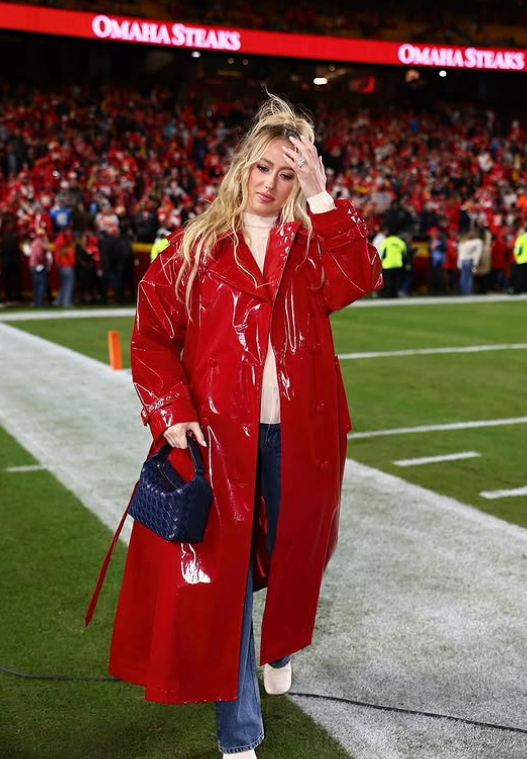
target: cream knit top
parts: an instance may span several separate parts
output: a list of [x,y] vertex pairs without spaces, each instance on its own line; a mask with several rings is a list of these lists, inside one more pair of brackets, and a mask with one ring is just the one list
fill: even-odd
[[[280,404],[275,357],[269,337],[267,354],[264,366],[260,410],[260,423],[280,423]],[[276,221],[276,217],[263,217],[255,214],[244,213],[244,233],[247,244],[261,272],[263,273],[266,252],[270,232]],[[336,208],[333,199],[326,191],[307,199],[312,213],[323,213]]]

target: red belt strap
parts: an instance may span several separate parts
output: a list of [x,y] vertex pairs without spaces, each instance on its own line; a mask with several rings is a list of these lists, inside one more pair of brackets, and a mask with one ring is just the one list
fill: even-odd
[[113,551],[123,528],[131,501],[134,495],[138,483],[136,483],[128,504],[122,516],[111,542],[100,569],[96,584],[89,604],[85,616],[85,625],[88,626],[91,620],[97,604],[100,592],[102,588]]

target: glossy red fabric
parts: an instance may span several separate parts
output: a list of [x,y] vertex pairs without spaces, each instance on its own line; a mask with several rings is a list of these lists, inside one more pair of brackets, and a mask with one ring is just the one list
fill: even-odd
[[[307,646],[311,640],[323,571],[336,545],[342,477],[350,422],[339,367],[335,354],[328,315],[381,285],[381,265],[376,250],[367,243],[365,226],[349,202],[340,202],[335,210],[313,216],[312,239],[297,222],[271,231],[263,277],[241,235],[235,261],[233,242],[224,239],[201,267],[192,291],[190,319],[174,292],[179,263],[176,240],[150,267],[141,283],[132,346],[132,376],[143,406],[143,421],[150,425],[156,447],[165,428],[174,423],[199,419],[210,447],[203,452],[215,499],[202,545],[169,544],[136,523],[133,529],[115,621],[110,658],[110,673],[124,680],[144,685],[146,699],[168,703],[231,700],[237,697],[237,671],[245,586],[253,539],[256,547],[255,568],[257,585],[269,585],[262,628],[261,663],[271,661]],[[280,399],[282,447],[281,504],[276,543],[270,567],[262,538],[265,521],[261,507],[255,511],[255,481],[261,383],[270,330],[276,360]],[[189,453],[174,449],[172,462],[184,474],[191,475]]]

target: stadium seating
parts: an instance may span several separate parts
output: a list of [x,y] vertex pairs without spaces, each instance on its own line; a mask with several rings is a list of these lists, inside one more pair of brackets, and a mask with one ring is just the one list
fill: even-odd
[[[251,114],[255,103],[210,101],[204,111],[199,98],[174,98],[169,90],[158,87],[146,94],[107,86],[103,93],[85,88],[75,98],[70,91],[45,92],[18,87],[15,94],[5,97],[0,122],[0,218],[15,220],[20,241],[27,244],[42,226],[53,240],[67,207],[74,233],[105,233],[105,220],[116,220],[132,240],[151,245],[159,228],[174,230],[202,209],[213,197],[237,138],[240,122]],[[516,231],[524,224],[527,211],[527,171],[525,167],[525,126],[514,121],[505,128],[496,112],[470,104],[454,107],[438,104],[433,112],[349,110],[333,108],[321,99],[314,115],[318,130],[318,144],[327,168],[330,189],[336,197],[351,197],[368,222],[372,235],[388,227],[425,242],[431,228],[437,226],[450,241],[467,228],[488,228],[503,250],[510,251]]]

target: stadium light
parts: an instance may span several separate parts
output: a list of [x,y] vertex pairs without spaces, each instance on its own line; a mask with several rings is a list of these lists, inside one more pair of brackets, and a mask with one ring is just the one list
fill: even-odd
[[192,57],[195,58],[199,58],[201,57],[201,53],[198,51],[193,51],[191,54]]
[[325,85],[329,82],[328,81],[326,77],[316,77],[313,79],[313,83],[316,85]]
[[445,78],[447,75],[447,71],[445,70],[441,70],[439,71],[439,75],[441,78]]

